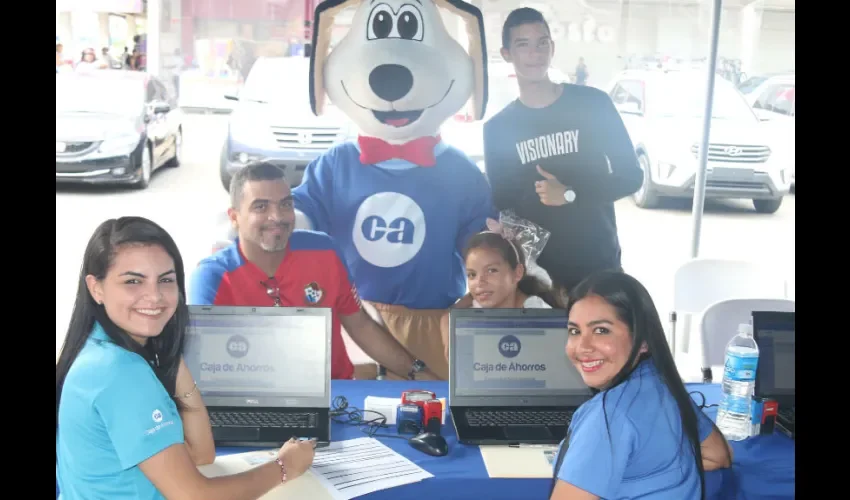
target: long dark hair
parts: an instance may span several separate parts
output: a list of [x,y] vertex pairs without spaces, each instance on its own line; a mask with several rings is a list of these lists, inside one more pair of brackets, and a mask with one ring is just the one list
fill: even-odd
[[[167,232],[152,221],[139,217],[124,217],[105,221],[95,230],[86,247],[78,284],[78,289],[70,322],[56,369],[56,425],[58,430],[60,400],[65,379],[73,363],[83,348],[96,322],[101,325],[113,343],[148,360],[161,383],[169,394],[175,394],[176,378],[183,347],[184,336],[188,321],[188,308],[185,301],[185,283],[183,262],[176,244]],[[135,341],[109,318],[103,305],[97,304],[91,295],[86,283],[86,276],[92,275],[99,280],[103,280],[114,261],[115,255],[120,248],[129,245],[157,245],[163,248],[174,261],[179,297],[177,308],[160,335],[149,339],[144,347]],[[178,408],[182,408],[182,402],[175,398]]]
[[[624,366],[614,378],[608,387],[602,390],[602,403],[609,435],[611,431],[605,410],[606,398],[609,390],[624,382],[636,367],[637,363],[652,358],[661,380],[673,397],[678,407],[683,431],[682,438],[687,438],[700,478],[700,498],[705,499],[705,476],[698,430],[698,417],[692,400],[679,374],[665,336],[662,323],[650,294],[641,283],[634,278],[624,273],[616,271],[602,271],[587,278],[576,286],[569,294],[568,313],[577,302],[589,296],[598,296],[615,309],[618,319],[628,326],[633,342],[633,346]],[[554,472],[552,491],[557,479],[557,474],[568,446],[568,436],[563,445]],[[639,352],[644,344],[647,349],[644,353]]]
[[[482,248],[490,249],[498,252],[513,271],[519,265],[525,263],[524,253],[519,246],[495,232],[486,231],[473,235],[470,239],[463,254],[465,260],[471,250]],[[544,283],[539,278],[527,274],[526,268],[523,276],[517,285],[517,289],[528,296],[537,296],[553,308],[562,309],[566,307],[564,299],[560,293]]]

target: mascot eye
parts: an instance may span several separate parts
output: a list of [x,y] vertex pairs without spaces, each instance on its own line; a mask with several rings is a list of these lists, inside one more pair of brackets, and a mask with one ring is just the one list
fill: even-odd
[[397,18],[397,28],[400,38],[410,40],[422,41],[424,28],[420,12],[414,6],[404,6]]
[[367,39],[371,40],[376,39],[384,39],[389,37],[393,29],[393,17],[389,9],[384,6],[378,6],[371,12],[368,26]]

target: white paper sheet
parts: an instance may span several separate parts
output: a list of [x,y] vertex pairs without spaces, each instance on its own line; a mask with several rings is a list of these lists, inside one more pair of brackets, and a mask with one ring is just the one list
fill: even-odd
[[[259,500],[307,499],[312,500],[349,500],[372,492],[421,481],[434,476],[374,438],[365,437],[346,441],[333,442],[326,448],[317,448],[312,468],[300,477],[274,488]],[[200,472],[209,478],[234,474],[245,471],[275,459],[279,449],[218,456],[213,464],[199,467]]]
[[328,447],[317,450],[312,469],[313,475],[326,485],[334,500],[349,500],[372,492],[418,482],[434,476],[397,453],[376,439],[365,437],[356,439],[331,443]]
[[[276,487],[259,499],[262,500],[289,500],[294,499],[327,500],[335,500],[324,481],[320,480],[316,474],[308,470],[304,475]],[[275,450],[251,452],[217,457],[213,464],[199,467],[200,472],[208,477],[215,477],[240,473],[275,459],[279,450]]]
[[480,446],[481,455],[490,478],[551,478],[553,473],[553,463],[559,447],[551,445],[524,445],[518,448],[506,446]]

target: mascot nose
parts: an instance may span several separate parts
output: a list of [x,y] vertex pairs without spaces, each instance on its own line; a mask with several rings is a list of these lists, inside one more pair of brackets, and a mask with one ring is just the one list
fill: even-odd
[[401,99],[409,93],[413,85],[413,76],[410,70],[403,66],[395,64],[384,64],[376,67],[372,70],[369,76],[369,83],[372,90],[378,97],[384,100],[392,102]]

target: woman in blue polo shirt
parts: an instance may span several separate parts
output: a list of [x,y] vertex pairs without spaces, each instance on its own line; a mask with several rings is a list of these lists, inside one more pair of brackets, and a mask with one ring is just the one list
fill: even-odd
[[182,356],[183,342],[188,319],[182,258],[172,238],[161,227],[141,217],[129,217],[107,220],[97,228],[86,247],[73,314],[56,369],[56,477],[61,499],[159,499],[164,498],[257,499],[283,481],[302,475],[312,462],[314,444],[289,442],[282,447],[277,460],[237,475],[208,479],[195,466],[214,461],[215,452],[208,414]]
[[586,384],[598,393],[576,411],[556,461],[551,500],[611,500],[628,498],[686,500],[704,498],[704,471],[727,467],[731,465],[731,449],[710,419],[697,408],[680,379],[655,306],[646,289],[634,278],[619,272],[604,272],[590,276],[570,293],[569,312],[567,356],[577,368]]

